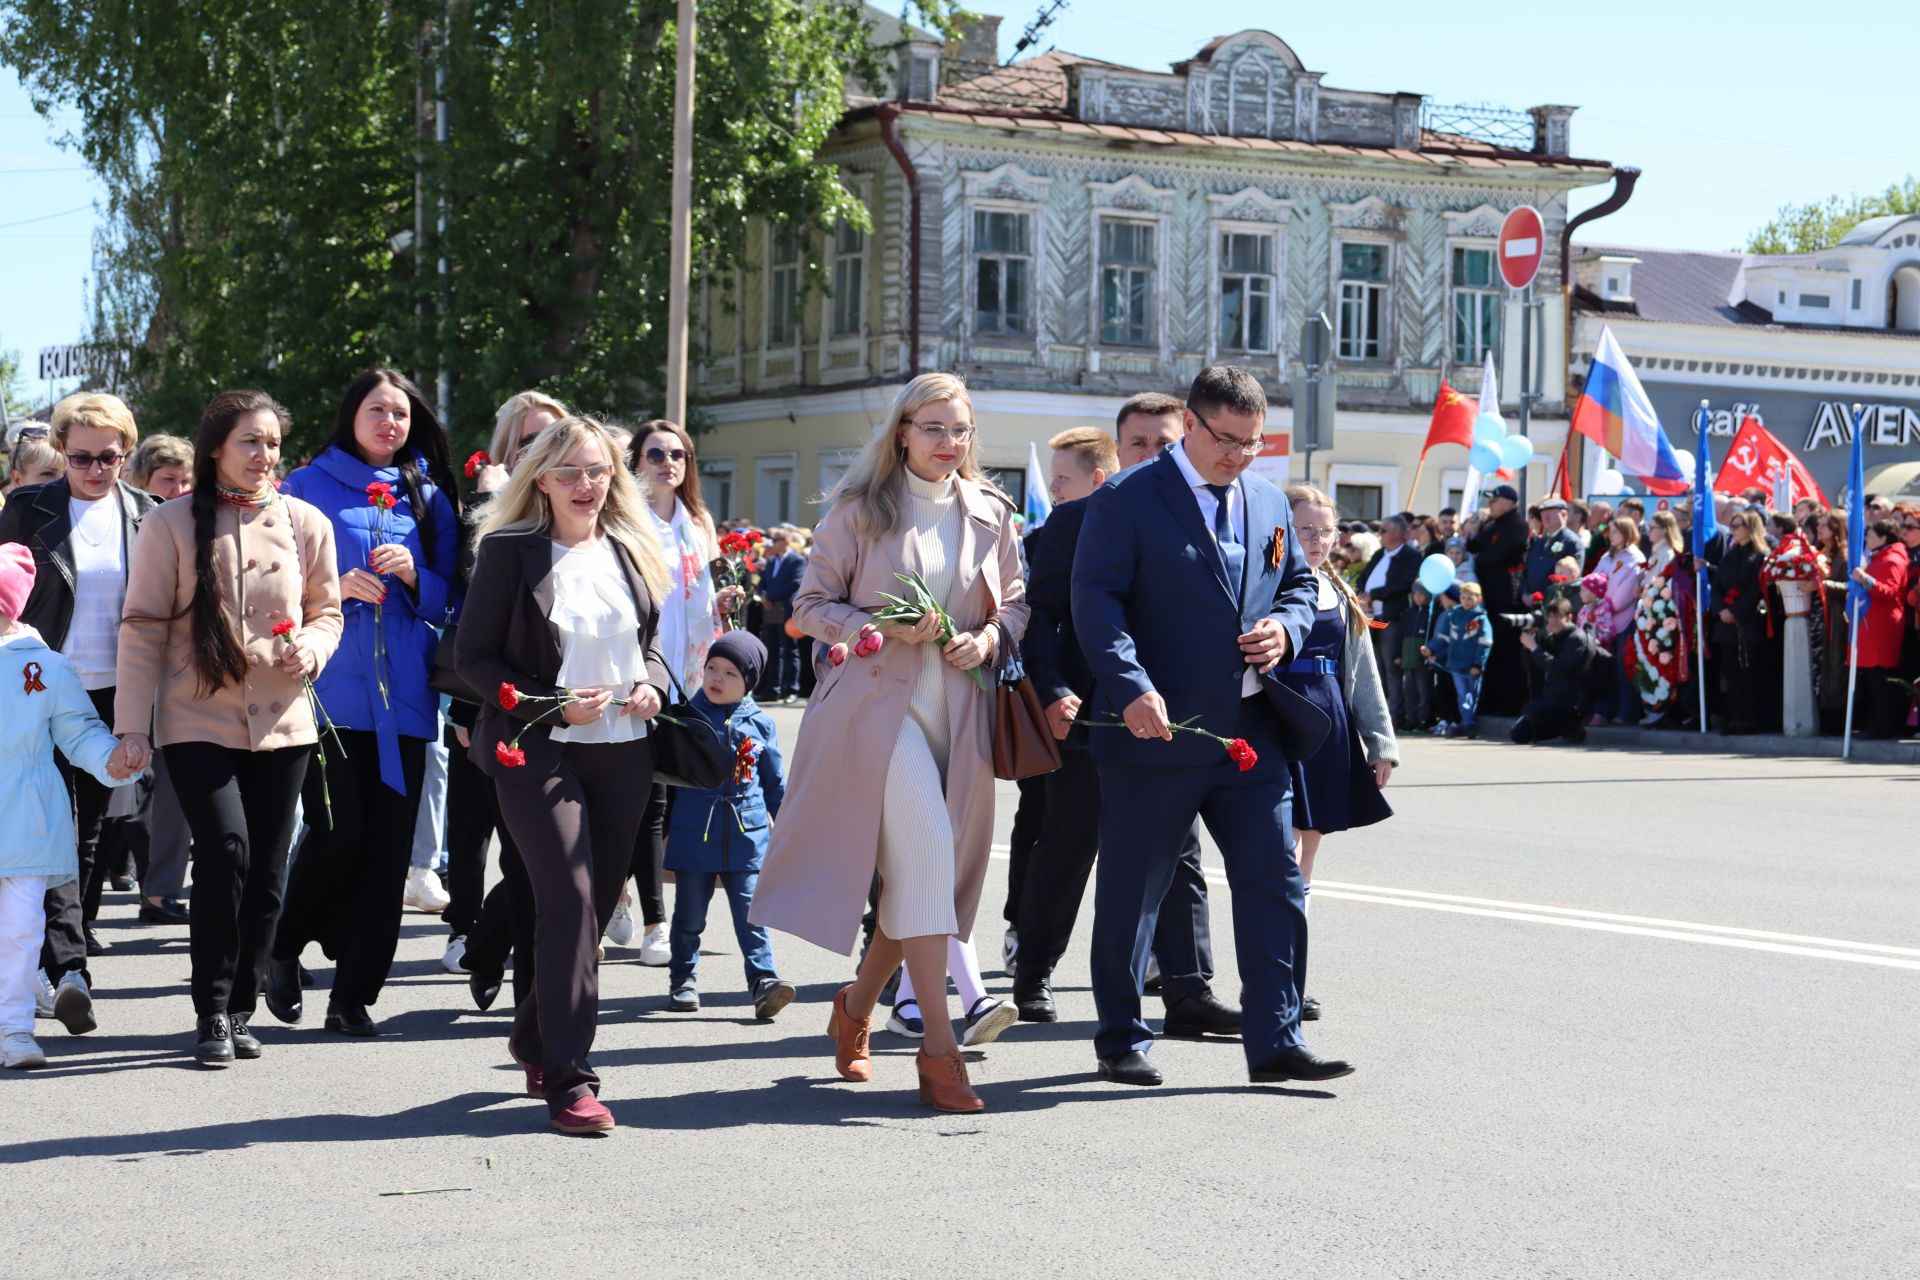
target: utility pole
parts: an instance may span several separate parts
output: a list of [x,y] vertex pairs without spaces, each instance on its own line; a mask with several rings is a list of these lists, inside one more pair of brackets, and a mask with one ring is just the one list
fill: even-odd
[[[1522,334],[1521,357],[1521,392],[1519,400],[1518,436],[1528,438],[1531,409],[1541,396],[1534,366],[1535,328],[1539,329],[1538,342],[1542,364],[1545,358],[1544,297],[1536,298],[1533,284],[1529,283],[1522,292],[1521,312]],[[1517,470],[1516,486],[1520,496],[1519,505],[1523,511],[1528,503],[1528,468],[1523,466]]]
[[451,37],[449,5],[443,0],[435,68],[435,139],[439,165],[436,236],[438,282],[435,335],[437,413],[443,425],[450,427],[450,398],[451,378],[448,337],[450,321],[449,268],[445,243],[447,224],[447,154],[449,111],[446,99],[447,65]]
[[665,418],[686,427],[691,273],[692,148],[697,0],[678,0],[671,206],[671,245]]

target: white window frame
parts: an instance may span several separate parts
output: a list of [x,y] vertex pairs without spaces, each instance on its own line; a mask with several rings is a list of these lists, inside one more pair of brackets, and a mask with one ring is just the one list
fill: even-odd
[[[1270,224],[1215,220],[1209,223],[1211,268],[1209,280],[1209,321],[1210,359],[1223,354],[1277,358],[1285,344],[1282,330],[1283,308],[1286,293],[1285,230]],[[1268,240],[1271,252],[1270,289],[1266,304],[1268,344],[1265,348],[1228,346],[1222,327],[1226,277],[1252,278],[1249,273],[1230,271],[1226,265],[1224,238],[1229,235],[1248,236]]]
[[[1045,212],[1053,179],[1029,172],[1011,161],[988,171],[963,171],[961,317],[962,344],[1013,350],[1033,349],[1042,360],[1050,344],[1046,309],[1040,304],[1049,227]],[[1026,332],[979,332],[977,325],[976,293],[980,251],[976,244],[975,218],[978,212],[1014,213],[1028,217]]]
[[[1091,246],[1094,269],[1094,292],[1091,298],[1092,322],[1098,347],[1119,352],[1133,352],[1158,349],[1163,343],[1163,282],[1165,273],[1166,239],[1164,227],[1158,219],[1108,212],[1095,218],[1095,238]],[[1104,328],[1104,304],[1106,277],[1109,269],[1101,254],[1101,235],[1108,224],[1146,228],[1151,234],[1152,262],[1145,265],[1130,263],[1117,264],[1110,269],[1144,277],[1148,290],[1145,339],[1139,342],[1112,340],[1107,337]]]
[[[762,349],[765,354],[792,354],[797,364],[805,326],[802,294],[808,237],[801,228],[786,227],[770,222],[766,226],[764,238],[762,309]],[[791,334],[787,340],[777,341],[774,335],[774,298],[776,274],[789,272],[793,278],[793,305],[790,312]],[[775,247],[783,230],[791,233],[795,257],[791,264],[776,264],[774,259]]]
[[[799,482],[798,454],[792,451],[755,454],[755,487],[753,517],[756,524],[766,527],[776,523],[791,522],[797,518],[801,502]],[[769,514],[769,489],[776,480],[774,473],[785,470],[793,486],[792,509],[786,512]]]
[[[1446,243],[1445,276],[1446,280],[1445,337],[1446,362],[1452,366],[1481,368],[1486,351],[1493,351],[1497,362],[1504,362],[1504,343],[1508,325],[1507,308],[1509,291],[1499,273],[1497,241],[1451,236]],[[1497,300],[1498,332],[1481,353],[1466,361],[1457,356],[1454,341],[1455,300],[1460,292],[1492,294]],[[1454,277],[1454,255],[1458,250],[1483,251],[1488,253],[1493,282],[1486,287],[1458,285]]]
[[[862,233],[861,247],[855,254],[841,253],[838,240],[840,225],[828,230],[824,246],[830,266],[833,290],[823,298],[818,353],[818,376],[821,383],[864,381],[871,377],[871,340],[876,293],[874,287],[876,241],[879,229],[876,217],[874,230]],[[843,261],[858,261],[860,273],[858,326],[853,334],[835,334],[835,311],[840,301],[840,265]],[[848,175],[845,182],[856,197],[871,210],[872,175]],[[838,364],[834,357],[854,352],[860,357],[852,363]]]
[[[739,495],[737,459],[731,456],[721,457],[696,457],[696,473],[700,476],[703,487],[703,496],[716,523],[735,518],[738,513],[731,508],[737,503]],[[728,502],[724,504],[715,503],[705,489],[710,475],[724,476],[728,489]]]
[[1334,462],[1328,465],[1325,481],[1328,493],[1336,495],[1340,484],[1379,487],[1383,493],[1382,518],[1405,509],[1401,499],[1402,469],[1397,466],[1373,464]]
[[[1391,364],[1394,352],[1395,284],[1397,257],[1395,240],[1391,236],[1348,231],[1335,235],[1333,242],[1333,260],[1335,316],[1334,355],[1337,360],[1354,364],[1374,366]],[[1343,273],[1344,249],[1350,246],[1380,247],[1385,251],[1383,280],[1375,282],[1353,282],[1369,291],[1378,290],[1380,297],[1380,321],[1377,339],[1378,350],[1372,355],[1350,355],[1346,348],[1346,280]]]
[[[1172,354],[1167,280],[1168,258],[1174,248],[1170,232],[1173,206],[1178,194],[1174,189],[1157,187],[1136,172],[1114,182],[1087,182],[1091,206],[1088,229],[1089,305],[1087,319],[1087,351],[1131,358],[1154,353],[1163,368],[1171,364]],[[1151,310],[1153,337],[1149,346],[1105,343],[1101,323],[1102,274],[1100,255],[1100,226],[1105,219],[1151,223],[1155,228],[1155,247],[1152,282],[1153,300]]]
[[[964,327],[971,338],[980,342],[1024,347],[1034,342],[1038,319],[1038,256],[1035,252],[1038,211],[1026,205],[1007,201],[976,201],[967,205],[965,230],[966,256],[965,286],[963,299]],[[980,263],[988,257],[998,260],[1021,259],[1027,263],[1026,303],[1023,315],[1026,327],[1022,333],[1004,330],[986,331],[978,329],[977,282]],[[978,247],[975,223],[978,215],[1000,213],[1026,218],[1028,222],[1027,253],[1015,254],[999,250],[984,250]],[[1005,272],[1001,276],[1001,292],[1004,315]]]

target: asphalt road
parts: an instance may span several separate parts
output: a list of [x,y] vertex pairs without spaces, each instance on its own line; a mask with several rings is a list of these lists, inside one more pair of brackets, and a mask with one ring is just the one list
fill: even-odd
[[[97,962],[101,1030],[81,1039],[42,1023],[50,1068],[0,1080],[0,1252],[9,1274],[32,1277],[820,1274],[1846,1277],[1920,1274],[1920,1016],[1920,870],[1911,836],[1920,770],[1417,740],[1392,794],[1396,819],[1324,844],[1314,907],[1313,989],[1327,1009],[1310,1042],[1360,1067],[1326,1088],[1249,1087],[1237,1042],[1167,1042],[1155,1050],[1169,1082],[1155,1091],[1104,1085],[1093,1076],[1085,912],[1059,983],[1064,1022],[1014,1028],[973,1070],[988,1111],[960,1119],[917,1107],[909,1045],[882,1034],[875,1083],[849,1086],[833,1076],[824,1021],[847,961],[781,936],[775,951],[802,998],[770,1026],[752,1022],[723,910],[715,910],[699,1015],[665,1013],[665,972],[610,956],[596,1060],[621,1129],[605,1141],[553,1136],[504,1055],[505,1005],[482,1016],[437,964],[444,931],[410,914],[376,1042],[341,1041],[314,1028],[325,992],[310,993],[308,1026],[261,1025],[266,1057],[213,1073],[191,1064],[185,929],[136,927],[129,895],[112,896],[101,926],[114,951]],[[998,971],[1000,891],[991,886],[979,933],[986,967]],[[1224,968],[1233,954],[1226,885],[1215,883],[1214,930]],[[1002,787],[1000,841],[1012,818],[1012,787]]]

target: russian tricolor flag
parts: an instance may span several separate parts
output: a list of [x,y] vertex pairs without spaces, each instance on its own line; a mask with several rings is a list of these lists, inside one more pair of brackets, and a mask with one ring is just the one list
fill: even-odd
[[1685,493],[1691,484],[1667,438],[1656,413],[1609,327],[1603,330],[1585,385],[1572,417],[1571,430],[1589,438],[1618,460],[1620,472],[1639,478],[1651,494],[1666,496]]

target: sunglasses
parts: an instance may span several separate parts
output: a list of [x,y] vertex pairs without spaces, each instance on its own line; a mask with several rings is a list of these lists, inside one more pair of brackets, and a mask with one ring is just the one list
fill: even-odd
[[584,479],[595,481],[604,480],[609,477],[613,469],[611,465],[603,463],[586,467],[570,466],[557,466],[551,468],[545,473],[560,484],[571,487],[576,486]]
[[668,450],[656,446],[647,448],[644,455],[647,460],[656,465],[663,465],[670,460],[677,463],[684,462],[689,455],[687,450],[679,448]]
[[117,453],[106,453],[95,455],[80,453],[65,454],[70,470],[89,471],[96,469],[105,469],[110,470],[118,467],[125,459],[125,455]]
[[19,429],[16,436],[17,440],[42,439],[48,438],[51,430],[46,426],[27,426]]

